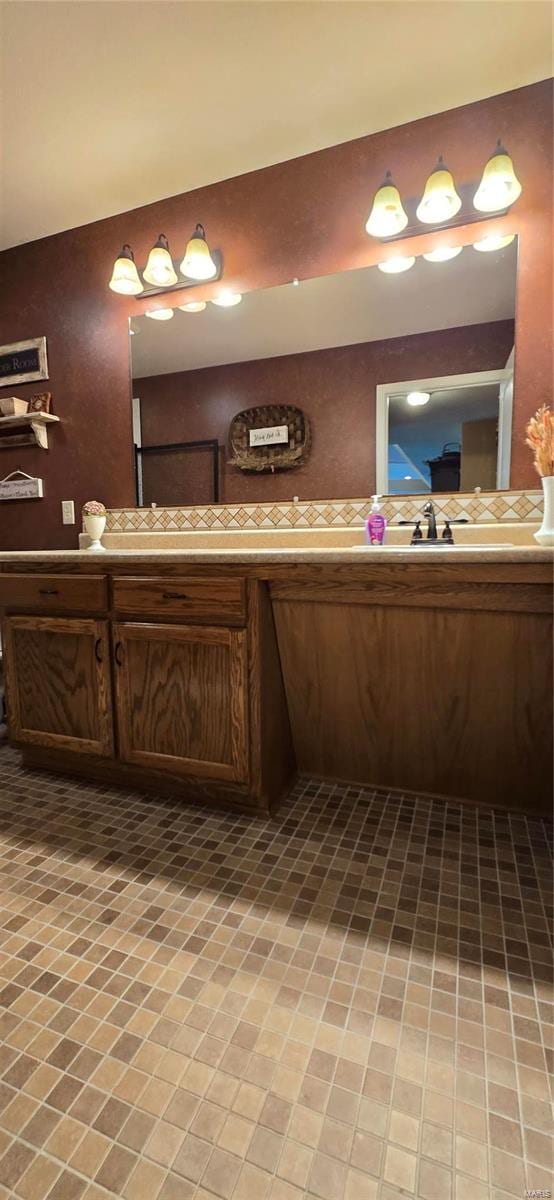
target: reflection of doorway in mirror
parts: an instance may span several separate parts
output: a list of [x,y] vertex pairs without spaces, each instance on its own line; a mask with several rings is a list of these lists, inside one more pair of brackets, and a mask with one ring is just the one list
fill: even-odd
[[513,367],[511,354],[506,367],[498,370],[468,373],[422,379],[377,386],[376,466],[378,492],[391,495],[466,492],[479,488],[489,490],[509,486]]

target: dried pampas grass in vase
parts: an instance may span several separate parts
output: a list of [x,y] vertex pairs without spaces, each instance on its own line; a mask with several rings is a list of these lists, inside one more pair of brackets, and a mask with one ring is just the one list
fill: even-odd
[[542,527],[533,535],[541,546],[554,546],[554,415],[548,405],[542,405],[528,424],[526,431],[526,443],[533,452],[535,468],[542,480],[544,503]]

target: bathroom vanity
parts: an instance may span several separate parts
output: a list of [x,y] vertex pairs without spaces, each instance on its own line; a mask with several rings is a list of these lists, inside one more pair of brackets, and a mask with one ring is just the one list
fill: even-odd
[[552,798],[552,553],[519,546],[490,550],[467,547],[442,551],[402,548],[362,551],[351,548],[193,551],[21,552],[0,556],[0,604],[11,738],[27,766],[85,776],[96,781],[258,812],[272,810],[298,772],[371,786],[529,810],[547,809]]

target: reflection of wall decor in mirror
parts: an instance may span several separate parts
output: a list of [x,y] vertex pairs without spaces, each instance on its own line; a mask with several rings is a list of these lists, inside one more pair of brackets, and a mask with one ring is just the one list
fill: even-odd
[[41,380],[48,379],[48,371],[46,337],[40,337],[0,346],[0,386],[8,386]]
[[161,233],[150,252],[146,266],[142,271],[142,282],[137,268],[132,248],[128,243],[124,244],[113,265],[108,287],[116,293],[141,298],[194,286],[199,282],[219,280],[222,273],[222,255],[220,250],[209,250],[204,227],[198,223],[187,243],[182,261],[172,259],[168,240],[165,234]]
[[403,201],[390,171],[386,172],[385,179],[374,195],[371,211],[365,226],[367,234],[376,238],[390,240],[418,231],[417,222],[436,228],[452,228],[482,219],[482,214],[504,214],[520,196],[523,189],[516,175],[511,157],[498,139],[496,148],[484,168],[481,180],[475,191],[475,184],[466,185],[458,191],[451,172],[440,155],[434,169],[427,179],[424,191],[419,201],[413,198]]
[[[387,275],[373,266],[246,293],[239,305],[224,308],[208,303],[201,311],[189,312],[174,307],[172,321],[153,321],[144,316],[132,317],[130,345],[136,444],[146,446],[214,439],[227,446],[231,422],[238,412],[286,402],[304,414],[311,433],[310,453],[297,464],[292,488],[290,471],[241,471],[220,453],[220,499],[224,504],[291,501],[293,491],[303,500],[362,497],[386,490],[387,454],[384,481],[376,481],[376,388],[413,383],[412,391],[432,391],[432,399],[425,406],[410,406],[410,413],[427,421],[433,416],[438,423],[423,458],[441,457],[445,443],[462,441],[461,421],[453,433],[440,405],[447,402],[450,385],[445,383],[443,400],[420,381],[494,372],[499,381],[513,350],[518,240],[483,254],[470,245],[456,246],[451,233],[435,236],[418,256],[409,271]],[[210,503],[208,460],[196,469],[179,475],[186,487],[176,504]],[[513,385],[507,379],[499,473],[497,486],[510,486],[509,407]],[[463,421],[493,420],[488,397],[473,389],[463,402],[474,406]],[[151,482],[153,500],[165,484],[163,463],[158,458]],[[285,423],[277,415],[265,422],[269,427]],[[422,484],[407,480],[413,490],[427,490]],[[429,468],[422,464],[420,471],[430,480]],[[403,258],[397,243],[390,253]],[[487,487],[484,475],[474,486]],[[491,455],[486,480],[491,480]]]
[[301,410],[292,405],[268,405],[252,407],[236,414],[231,423],[229,435],[230,454],[228,463],[244,471],[271,472],[299,467],[306,457],[309,449],[310,439],[309,424]]

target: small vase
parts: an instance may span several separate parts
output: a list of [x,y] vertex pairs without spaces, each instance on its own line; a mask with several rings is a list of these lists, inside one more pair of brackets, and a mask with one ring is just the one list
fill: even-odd
[[92,551],[102,551],[105,549],[101,543],[101,538],[104,532],[106,521],[106,515],[85,514],[84,515],[84,525],[85,531],[91,539],[91,543],[88,549]]
[[542,478],[543,495],[544,499],[543,520],[540,528],[534,535],[535,540],[542,546],[554,546],[554,476],[547,476]]

